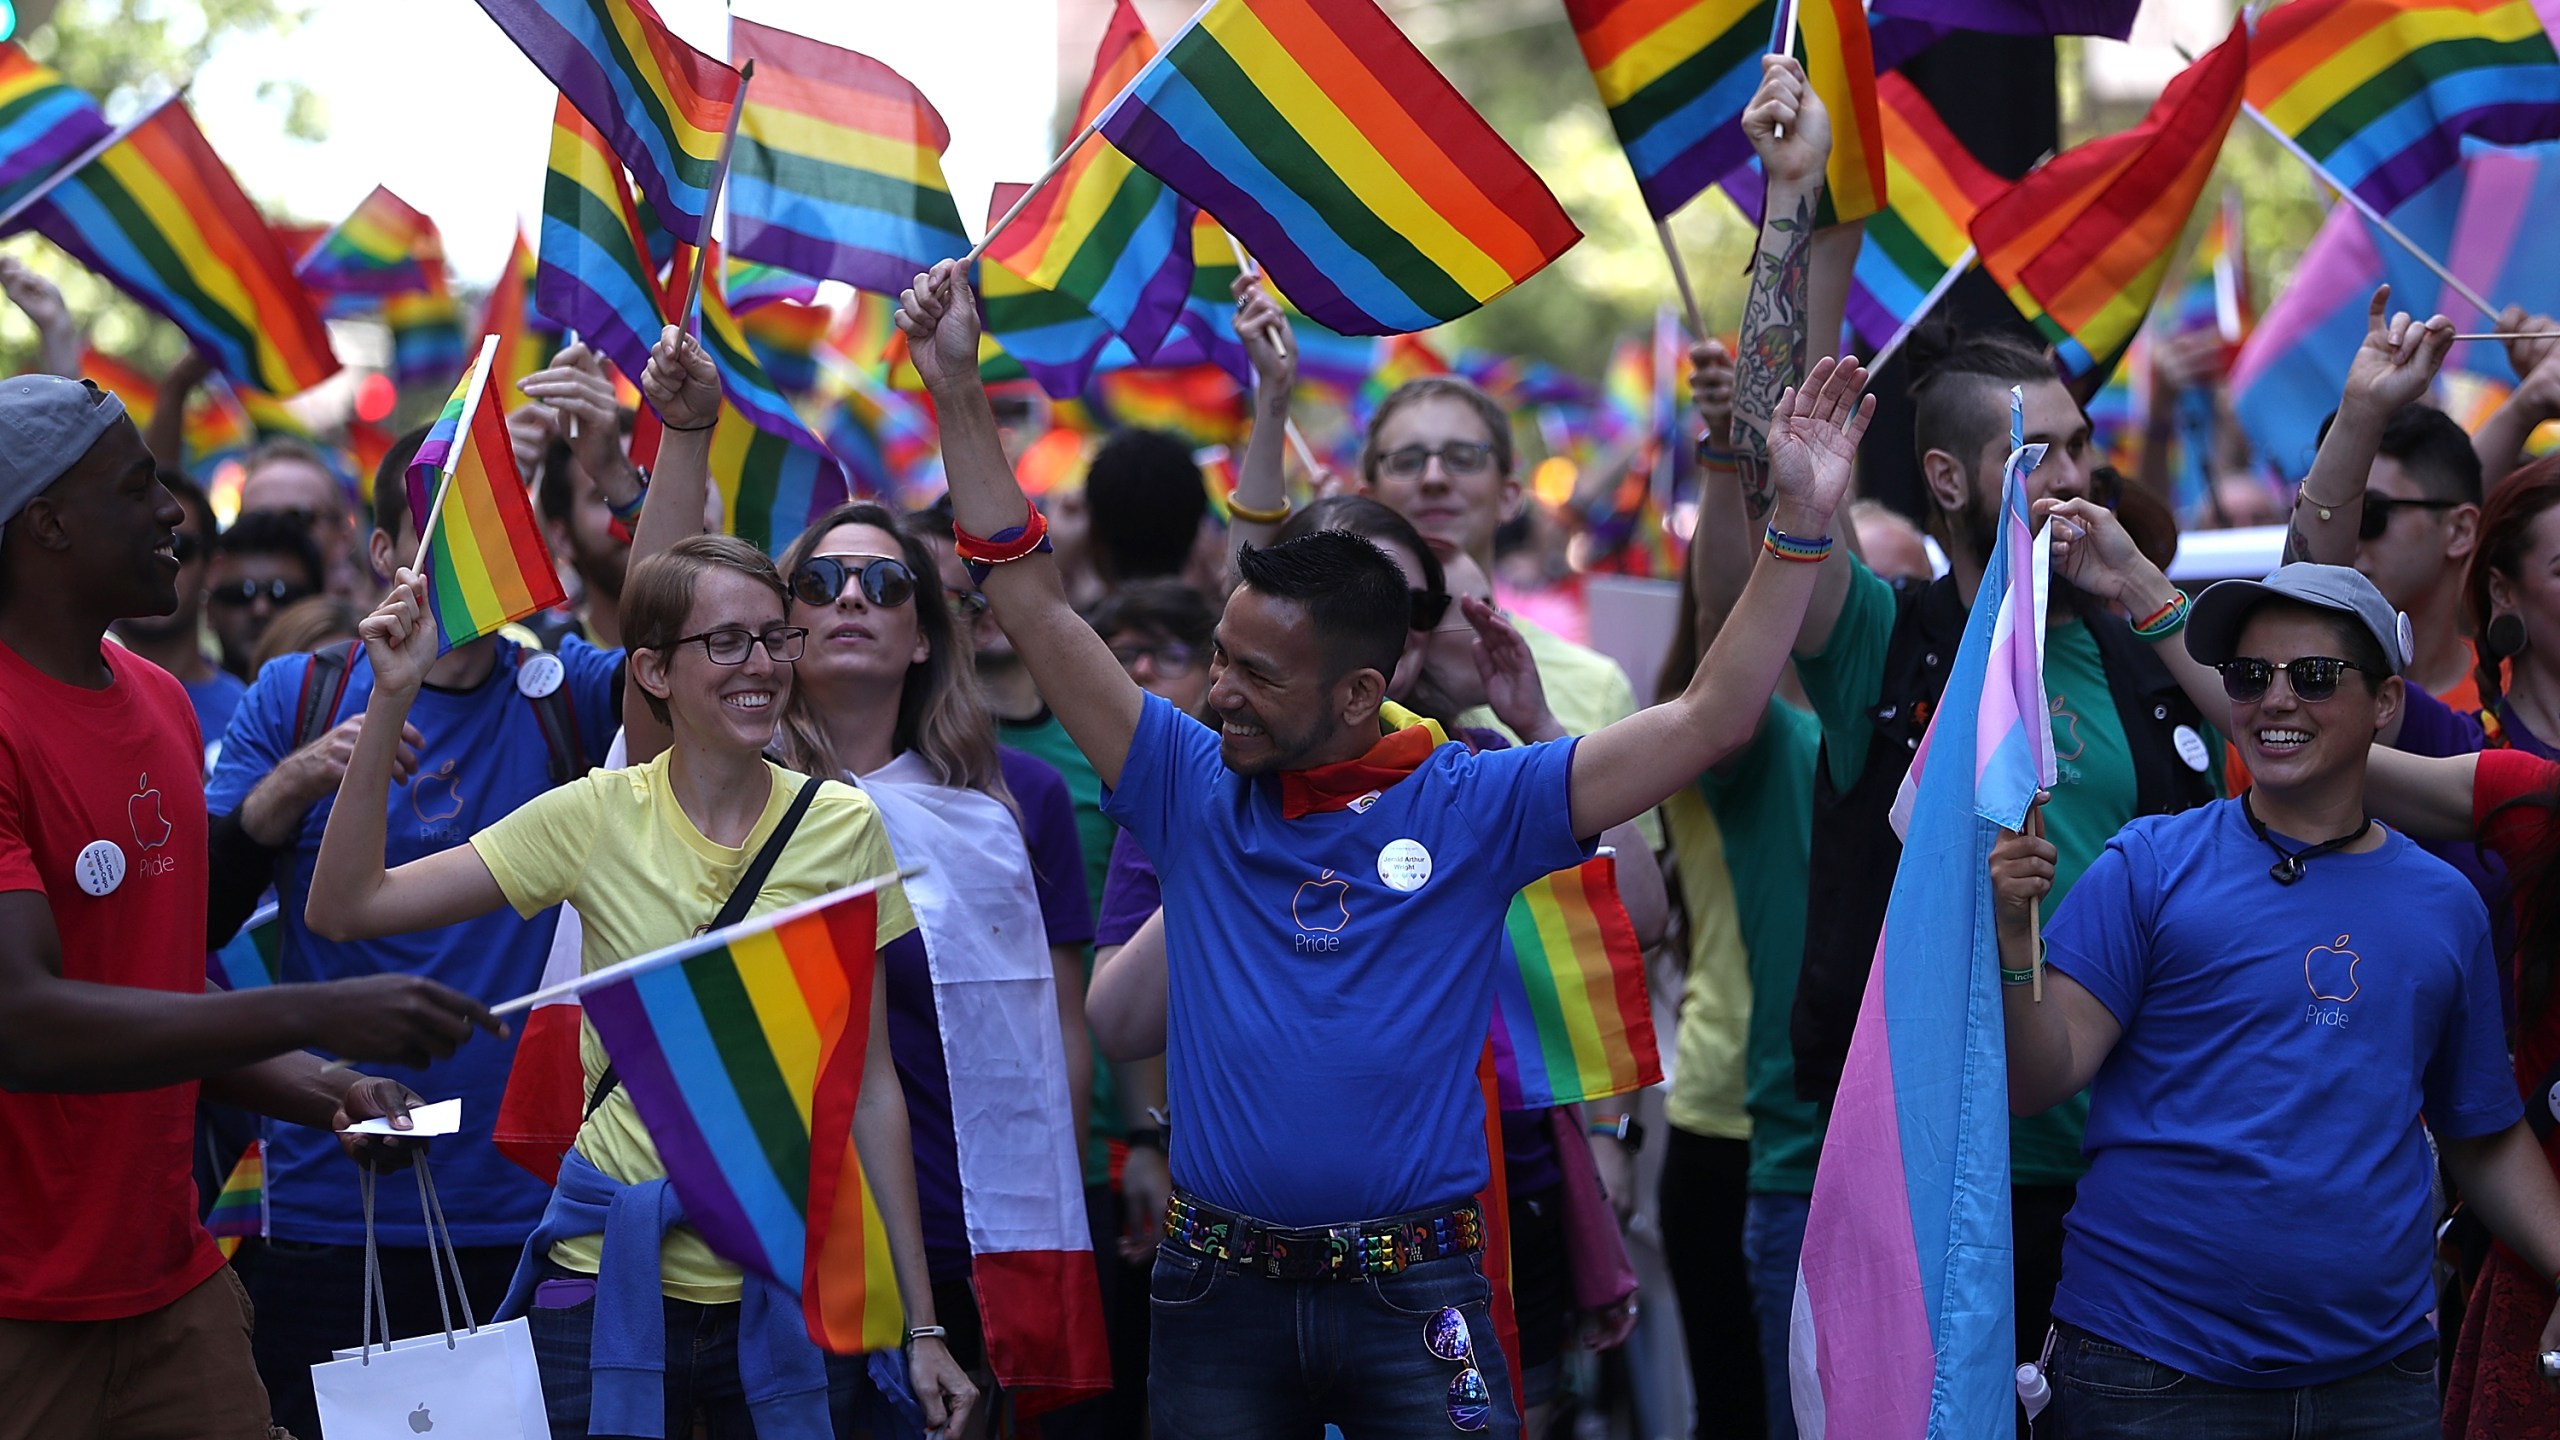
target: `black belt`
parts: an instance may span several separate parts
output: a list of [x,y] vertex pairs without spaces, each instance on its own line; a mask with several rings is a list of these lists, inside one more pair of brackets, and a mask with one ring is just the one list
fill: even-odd
[[1455,1255],[1473,1254],[1484,1248],[1480,1209],[1473,1203],[1336,1226],[1296,1228],[1278,1226],[1215,1206],[1177,1189],[1168,1208],[1164,1230],[1167,1241],[1179,1250],[1229,1263],[1266,1278],[1290,1280],[1341,1279],[1393,1274],[1412,1266]]

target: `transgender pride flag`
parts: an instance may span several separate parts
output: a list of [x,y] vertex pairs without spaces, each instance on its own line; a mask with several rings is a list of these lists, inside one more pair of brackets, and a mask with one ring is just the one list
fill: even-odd
[[2013,1425],[2013,1291],[2005,1040],[1987,859],[1999,825],[2020,826],[2035,792],[2055,775],[2041,664],[2048,547],[2028,530],[2023,479],[2041,457],[2041,447],[2013,448],[2004,483],[2002,526],[1946,690],[1896,807],[1906,843],[1820,1161],[1793,1306],[1790,1365],[1796,1423],[1805,1440],[1962,1440],[2009,1433]]

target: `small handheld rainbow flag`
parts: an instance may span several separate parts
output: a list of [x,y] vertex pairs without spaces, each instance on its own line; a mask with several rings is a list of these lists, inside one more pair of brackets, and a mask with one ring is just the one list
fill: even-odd
[[395,385],[440,385],[465,367],[460,308],[438,281],[434,289],[385,296],[382,305],[382,319],[392,338],[392,377]]
[[0,209],[4,209],[27,190],[113,132],[96,103],[49,68],[35,62],[15,44],[0,44]]
[[537,257],[519,229],[515,234],[506,264],[486,297],[477,333],[499,335],[500,345],[491,380],[502,402],[519,395],[518,384],[523,378],[546,366],[559,347],[563,333],[538,313],[533,302]]
[[1783,6],[1773,0],[1566,0],[1566,9],[1587,64],[1653,217],[1664,220],[1699,192],[1750,159],[1752,153],[1738,121],[1760,81],[1760,56],[1768,50]]
[[236,1254],[243,1240],[265,1234],[266,1211],[263,1172],[262,1142],[252,1141],[245,1149],[213,1201],[203,1222],[226,1260]]
[[850,1141],[869,1033],[879,891],[898,882],[887,876],[597,971],[573,982],[693,1224],[715,1253],[800,1294],[809,1335],[830,1352],[849,1354],[894,1348],[902,1342],[902,1309],[893,1283],[886,1232]]
[[1371,0],[1216,0],[1192,19],[1100,119],[1101,133],[1131,159],[1220,220],[1306,313],[1341,333],[1374,335],[1425,329],[1473,311],[1533,275],[1578,241],[1581,234],[1539,177]]
[[501,402],[486,389],[499,347],[499,336],[485,336],[476,362],[462,378],[407,471],[408,499],[421,538],[416,567],[425,572],[429,602],[440,631],[439,654],[497,631],[504,624],[564,602],[565,595],[515,460]]
[[295,264],[295,275],[308,288],[327,293],[388,295],[428,291],[442,292],[444,259],[440,235],[431,220],[379,184],[345,219],[325,233]]
[[208,955],[208,976],[220,988],[233,991],[265,987],[277,983],[280,977],[281,926],[278,905],[268,903],[252,915],[228,943]]
[[1539,1109],[1628,1093],[1663,1078],[1643,971],[1643,952],[1616,888],[1614,856],[1603,854],[1574,869],[1555,872],[1520,892],[1511,903],[1505,926],[1516,966],[1497,967],[1493,1043],[1500,1104],[1506,1110]]

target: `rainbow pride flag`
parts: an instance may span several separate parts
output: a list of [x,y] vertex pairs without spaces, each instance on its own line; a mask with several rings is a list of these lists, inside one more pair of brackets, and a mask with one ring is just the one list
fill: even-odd
[[1889,177],[1881,130],[1876,66],[1867,18],[1859,0],[1799,0],[1797,51],[1812,87],[1823,102],[1831,124],[1832,144],[1817,223],[1825,226],[1863,219],[1879,211],[1888,201]]
[[734,313],[743,316],[764,305],[777,302],[811,305],[816,303],[819,287],[817,281],[773,265],[740,259],[733,255],[726,257],[724,289]]
[[264,1235],[266,1216],[262,1143],[254,1140],[245,1149],[214,1198],[203,1223],[226,1260],[235,1255],[244,1240]]
[[[1086,143],[1058,174],[1036,189],[1011,225],[989,238],[984,257],[1039,289],[1070,297],[1121,337],[1136,360],[1153,361],[1182,314],[1192,281],[1191,207],[1170,187],[1109,144]],[[1073,122],[1073,133],[1080,134],[1156,55],[1156,47],[1130,0],[1116,0]]]
[[382,302],[382,317],[392,339],[392,377],[396,385],[443,384],[466,367],[459,305],[443,290],[440,279],[433,290],[387,295]]
[[479,359],[463,376],[405,474],[411,515],[426,543],[424,569],[429,602],[440,631],[439,654],[495,632],[506,623],[566,602],[562,586],[517,466],[505,422],[505,406],[487,387],[498,346],[495,336],[484,338]]
[[1451,373],[1450,362],[1426,339],[1418,334],[1382,336],[1376,343],[1372,367],[1361,388],[1360,407],[1363,413],[1369,412],[1406,383],[1431,376]]
[[540,245],[531,294],[540,313],[572,331],[628,376],[639,377],[666,322],[659,279],[639,213],[621,165],[596,129],[564,95],[556,101],[544,194]]
[[1587,64],[1652,215],[1661,220],[1752,157],[1738,120],[1760,81],[1760,57],[1770,49],[1782,8],[1778,0],[1566,0],[1566,9]]
[[1235,244],[1213,218],[1191,206],[1192,219],[1190,234],[1193,260],[1191,280],[1175,329],[1152,363],[1168,366],[1216,364],[1243,385],[1253,382],[1251,362],[1233,328],[1237,307],[1231,286],[1242,271]]
[[892,339],[898,335],[894,322],[896,303],[891,297],[877,293],[857,291],[851,303],[838,307],[836,320],[825,342],[825,348],[862,375],[885,382],[889,371],[889,353]]
[[482,8],[577,110],[593,122],[667,224],[698,234],[740,83],[739,73],[674,36],[647,0],[479,0]]
[[[1078,297],[1037,284],[1002,264],[990,263],[980,266],[977,277],[985,340],[994,342],[1008,362],[1038,385],[1053,400],[1067,400],[1083,394],[1097,371],[1130,366],[1136,359],[1125,342]],[[990,197],[990,223],[1030,188],[1020,182],[998,182]],[[981,378],[992,382],[998,373],[984,365],[982,348]]]
[[1793,1301],[1792,1387],[1804,1440],[1915,1440],[2007,1434],[2013,1426],[2013,1249],[2005,1043],[1986,861],[2000,824],[2018,825],[2038,784],[2032,732],[2051,736],[2039,667],[2042,597],[2019,594],[2026,537],[2023,467],[2013,456],[2003,494],[2002,523],[1939,709],[1913,762],[1907,838],[1822,1151]]
[[484,302],[477,333],[499,336],[500,344],[490,375],[502,403],[512,404],[520,397],[519,384],[525,377],[547,366],[560,347],[563,335],[536,310],[534,293],[538,259],[519,229],[513,238],[506,262]]
[[306,287],[322,293],[384,295],[444,290],[444,256],[440,236],[432,220],[379,184],[343,221],[328,230],[296,263],[294,274]]
[[964,254],[971,246],[940,165],[950,132],[923,93],[886,65],[870,57],[734,17],[729,38],[732,60],[755,62],[734,151],[727,203],[731,247],[739,256],[893,295],[936,261]]
[[1505,924],[1514,966],[1497,967],[1492,1036],[1500,1104],[1505,1110],[1541,1109],[1624,1094],[1659,1081],[1663,1074],[1643,971],[1643,952],[1616,888],[1615,857],[1606,854],[1541,879],[1512,898]]
[[222,989],[235,991],[270,986],[279,981],[282,926],[278,923],[279,907],[273,903],[260,908],[223,947],[208,954],[208,978]]
[[185,103],[173,96],[135,122],[95,158],[54,185],[10,223],[12,230],[29,224],[94,271],[109,278],[134,299],[171,320],[222,373],[260,389],[287,396],[313,387],[340,369],[319,315],[267,224],[199,130]]
[[584,1013],[608,1051],[693,1226],[716,1253],[800,1294],[808,1333],[827,1350],[849,1354],[897,1348],[904,1338],[886,1231],[849,1142],[867,1046],[877,931],[877,887],[857,887],[683,943],[648,970],[583,990]]
[[[712,442],[711,477],[723,500],[723,530],[777,554],[812,520],[848,495],[844,471],[757,358],[720,290],[717,245],[701,296],[700,338],[722,380],[723,411]],[[685,283],[693,261],[690,247],[679,247],[668,285],[671,292]]]
[[2275,127],[2292,136],[2332,177],[2385,213],[2460,163],[2463,136],[2509,145],[2560,138],[2560,58],[2534,0],[2297,0],[2270,10],[2259,23],[2248,68],[2247,99]]
[[1089,400],[1109,426],[1170,430],[1189,438],[1195,446],[1241,444],[1245,429],[1245,397],[1233,378],[1215,366],[1201,365],[1183,369],[1135,368],[1108,371],[1098,376]]
[[2120,41],[2129,37],[2141,0],[1874,0],[1873,13],[1879,17],[1904,17],[1942,27],[1958,27],[1989,32],[2028,35],[2096,35]]
[[816,350],[832,322],[832,312],[826,307],[783,301],[768,301],[749,311],[735,312],[736,321],[753,354],[777,387],[790,396],[806,395],[816,387],[820,369]]
[[1978,163],[1946,127],[1920,90],[1897,72],[1878,77],[1879,120],[1888,179],[1889,204],[1868,218],[1845,312],[1849,323],[1873,353],[1923,317],[1924,302],[1973,246],[1968,228],[1979,209],[2003,192],[2009,183]]
[[95,102],[52,70],[32,60],[15,44],[0,43],[0,212],[4,212],[33,187],[113,133]]
[[1198,14],[1102,119],[1102,134],[1133,160],[1219,219],[1306,313],[1345,335],[1423,330],[1473,311],[1541,269],[1581,237],[1548,188],[1371,0],[1217,0]]
[[1970,228],[1983,267],[2056,350],[2067,373],[2076,378],[2112,368],[2150,311],[2240,105],[2250,46],[2247,28],[2236,23],[2227,39],[2171,80],[2141,124],[2085,143],[2040,167],[1976,213]]

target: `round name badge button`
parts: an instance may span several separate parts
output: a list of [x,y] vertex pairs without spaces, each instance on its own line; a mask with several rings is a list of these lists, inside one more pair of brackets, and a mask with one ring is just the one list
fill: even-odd
[[1377,865],[1380,880],[1390,888],[1405,893],[1417,891],[1427,883],[1432,873],[1432,857],[1424,844],[1412,838],[1399,838],[1388,843],[1379,853]]
[[2173,746],[2181,760],[2193,771],[2201,773],[2206,771],[2210,762],[2210,752],[2200,733],[2192,726],[2180,724],[2173,731]]
[[529,699],[539,700],[552,694],[559,689],[565,678],[565,666],[557,656],[544,652],[525,655],[518,666],[516,685],[521,695]]
[[117,890],[125,877],[127,862],[122,849],[113,842],[101,839],[91,842],[80,851],[75,861],[75,879],[84,892],[95,898],[103,898]]

